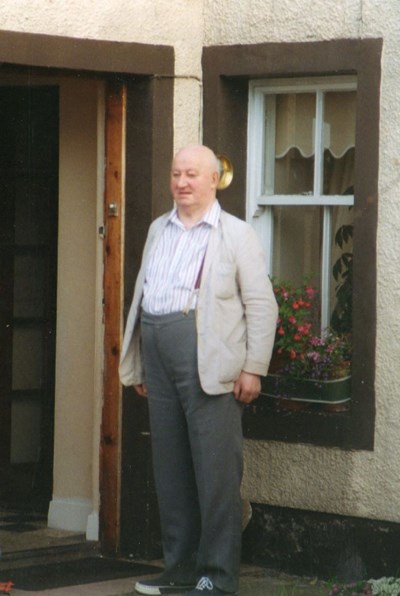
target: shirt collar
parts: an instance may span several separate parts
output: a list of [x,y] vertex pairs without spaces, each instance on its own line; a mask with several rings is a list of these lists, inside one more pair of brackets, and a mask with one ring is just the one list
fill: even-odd
[[[221,211],[221,207],[218,200],[216,199],[208,210],[199,221],[195,225],[197,226],[204,223],[212,227],[217,227],[219,222]],[[168,221],[182,227],[182,224],[178,216],[177,207],[176,206],[171,212],[168,217]]]

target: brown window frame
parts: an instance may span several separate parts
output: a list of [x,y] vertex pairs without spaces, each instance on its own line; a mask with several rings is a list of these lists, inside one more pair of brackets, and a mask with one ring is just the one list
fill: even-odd
[[266,399],[260,398],[252,405],[246,408],[244,415],[244,433],[246,438],[297,442],[348,449],[374,450],[375,408],[376,290],[376,251],[379,155],[379,121],[382,39],[349,39],[303,43],[269,43],[249,45],[212,46],[203,48],[204,111],[203,126],[205,143],[219,153],[226,153],[234,163],[235,174],[233,183],[221,196],[223,207],[241,217],[245,218],[248,97],[249,80],[259,78],[330,76],[342,74],[352,74],[357,76],[357,100],[354,227],[353,357],[352,388],[353,395],[349,412],[332,413],[307,410],[285,413],[279,412],[270,406]]

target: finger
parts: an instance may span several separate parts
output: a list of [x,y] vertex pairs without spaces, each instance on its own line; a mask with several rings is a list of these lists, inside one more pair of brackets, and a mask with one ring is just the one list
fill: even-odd
[[134,385],[134,388],[137,394],[142,397],[147,397],[147,388],[145,385],[141,384],[137,385]]
[[250,393],[248,394],[242,394],[239,400],[240,401],[243,403],[249,404],[253,402],[254,400],[258,398],[259,394]]
[[233,390],[233,392],[235,399],[240,401],[240,395],[241,391],[240,384],[236,382],[235,382]]

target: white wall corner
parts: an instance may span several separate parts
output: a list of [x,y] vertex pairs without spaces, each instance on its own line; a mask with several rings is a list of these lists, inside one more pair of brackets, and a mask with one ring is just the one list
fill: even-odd
[[85,533],[88,526],[88,519],[92,509],[92,505],[91,500],[82,498],[54,498],[50,503],[48,517],[48,527],[51,528]]
[[99,513],[93,510],[88,517],[86,531],[86,539],[89,541],[99,541]]

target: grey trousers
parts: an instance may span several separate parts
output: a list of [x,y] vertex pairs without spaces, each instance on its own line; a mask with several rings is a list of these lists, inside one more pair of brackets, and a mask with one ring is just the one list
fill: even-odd
[[236,401],[231,393],[214,396],[207,395],[201,388],[197,368],[197,343],[194,311],[188,314],[178,313],[157,316],[142,313],[141,321],[142,341],[145,375],[149,393],[149,405],[154,473],[160,514],[166,572],[177,580],[192,581],[207,575],[219,589],[229,592],[237,591],[240,562],[241,540],[241,505],[240,488],[243,464],[242,445],[242,405]]

